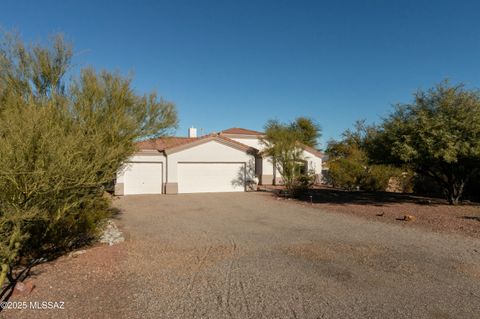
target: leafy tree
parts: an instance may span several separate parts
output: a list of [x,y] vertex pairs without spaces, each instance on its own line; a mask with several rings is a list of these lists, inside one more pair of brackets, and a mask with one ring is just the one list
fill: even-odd
[[117,171],[135,150],[134,142],[144,136],[163,135],[176,126],[177,118],[174,105],[158,99],[154,93],[140,96],[132,90],[131,80],[105,71],[97,72],[92,69],[83,69],[80,75],[68,81],[64,78],[71,69],[72,48],[60,37],[55,37],[49,46],[32,45],[27,46],[15,36],[3,35],[0,42],[0,281],[0,287],[20,259],[37,258],[47,253],[56,254],[82,244],[96,234],[98,224],[110,214],[109,201],[104,195],[104,188],[113,178]]
[[296,132],[298,132],[298,141],[306,145],[314,148],[318,146],[318,140],[321,135],[321,129],[320,125],[310,118],[304,117],[297,117],[294,122],[290,124],[291,128]]
[[319,137],[320,134],[318,126],[310,126],[306,129],[297,125],[299,121],[289,124],[285,124],[275,120],[270,120],[265,127],[265,136],[262,140],[264,147],[264,154],[272,157],[275,167],[279,172],[288,191],[293,194],[297,194],[303,191],[312,185],[315,178],[314,173],[304,169],[306,164],[303,155],[303,150],[302,146],[306,136],[305,132],[315,128],[317,130],[311,136]]
[[469,179],[480,170],[480,93],[476,90],[468,90],[462,85],[451,85],[447,82],[443,82],[427,91],[419,91],[415,94],[413,103],[397,105],[394,112],[372,131],[366,143],[370,156],[378,162],[399,165],[408,165],[415,171],[434,179],[444,190],[450,204],[457,204]]

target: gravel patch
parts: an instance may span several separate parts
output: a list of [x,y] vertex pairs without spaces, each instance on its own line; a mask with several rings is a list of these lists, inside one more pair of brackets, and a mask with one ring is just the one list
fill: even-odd
[[123,212],[115,222],[126,236],[126,241],[113,246],[99,245],[74,258],[61,258],[54,262],[35,267],[33,277],[36,287],[28,297],[14,297],[18,300],[64,300],[66,309],[60,311],[7,311],[0,314],[6,318],[22,318],[30,314],[37,318],[344,318],[476,318],[480,312],[480,239],[460,235],[431,232],[425,229],[391,224],[323,210],[289,201],[276,201],[267,193],[234,193],[228,194],[199,194],[171,196],[131,196],[115,200],[115,206]]
[[417,228],[446,233],[454,233],[469,236],[480,239],[480,203],[467,202],[456,206],[450,205],[443,199],[424,197],[407,194],[368,192],[353,192],[343,191],[331,188],[321,188],[313,191],[312,198],[307,197],[303,200],[286,200],[282,197],[272,196],[272,199],[310,206],[319,210],[347,214],[368,219],[374,221],[400,225],[406,228]]

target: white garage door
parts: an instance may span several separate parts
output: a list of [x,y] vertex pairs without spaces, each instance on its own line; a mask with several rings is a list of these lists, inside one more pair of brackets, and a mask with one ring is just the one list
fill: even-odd
[[245,191],[245,163],[178,163],[178,193],[222,192],[241,192]]
[[134,162],[127,165],[124,176],[124,195],[139,194],[162,194],[162,163],[146,163]]

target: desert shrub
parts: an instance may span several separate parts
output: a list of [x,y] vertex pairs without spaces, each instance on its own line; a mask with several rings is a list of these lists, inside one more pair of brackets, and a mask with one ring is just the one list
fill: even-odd
[[343,188],[348,190],[352,190],[357,188],[357,186],[360,187],[361,180],[365,173],[365,168],[361,163],[344,158],[340,158],[336,160],[329,163],[329,181],[334,187],[338,187]]
[[407,168],[400,167],[396,167],[392,165],[372,164],[363,146],[365,137],[365,127],[362,122],[357,122],[355,131],[348,130],[343,133],[343,138],[338,141],[333,140],[329,142],[326,152],[329,156],[328,167],[329,165],[328,182],[334,186],[350,190],[358,189],[370,191],[385,191],[389,188],[389,184],[392,179],[397,180],[399,188],[406,192],[411,190],[412,186],[411,173]]
[[385,191],[389,189],[389,185],[392,180],[398,183],[397,191],[408,192],[411,188],[411,182],[409,176],[412,174],[407,171],[400,168],[395,167],[386,165],[368,165],[366,173],[363,180],[361,181],[360,186],[363,189],[371,191]]
[[289,189],[293,196],[296,197],[300,197],[306,194],[314,185],[316,180],[316,176],[315,171],[311,170],[307,170],[309,171],[303,172],[301,173],[294,178],[292,184]]
[[341,158],[329,163],[329,182],[335,187],[343,188],[349,190],[353,190],[358,189],[370,191],[386,191],[392,178],[397,179],[403,192],[407,192],[411,191],[411,180],[407,177],[409,173],[395,167],[384,165],[370,165],[347,158]]
[[402,168],[404,169],[398,170],[399,173],[391,177],[387,189],[387,191],[407,193],[414,193],[414,185],[417,174],[406,168]]
[[3,35],[0,48],[0,263],[2,267],[0,287],[7,275],[20,259],[27,259],[67,250],[86,242],[96,234],[98,223],[110,214],[109,201],[104,195],[104,190],[114,177],[116,172],[135,151],[134,141],[143,136],[164,134],[177,123],[174,105],[157,99],[155,94],[140,96],[131,89],[131,81],[116,74],[85,69],[71,81],[64,81],[65,75],[71,65],[72,49],[59,37],[55,38],[50,47],[44,47],[36,45],[26,46],[16,38]]

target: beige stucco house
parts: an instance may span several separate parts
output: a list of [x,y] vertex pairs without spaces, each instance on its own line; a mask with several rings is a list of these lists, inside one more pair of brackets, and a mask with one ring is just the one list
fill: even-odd
[[[251,190],[255,190],[258,184],[269,185],[280,183],[281,177],[271,158],[262,154],[262,145],[260,140],[264,133],[241,128],[231,128],[218,133],[197,137],[195,128],[190,128],[188,137],[166,137],[148,140],[137,143],[138,150],[117,174],[115,186],[115,195],[146,194],[167,194],[213,192],[241,192]],[[321,153],[313,148],[302,146],[304,160],[308,169],[316,172],[318,181],[321,177],[322,165]]]

